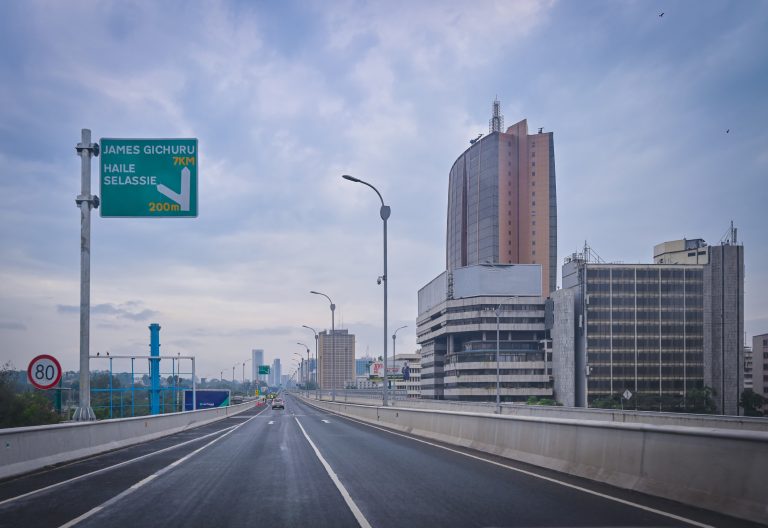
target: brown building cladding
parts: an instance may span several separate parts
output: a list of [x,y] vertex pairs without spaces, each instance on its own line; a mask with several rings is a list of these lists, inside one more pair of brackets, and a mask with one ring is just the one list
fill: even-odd
[[528,134],[527,121],[523,120],[507,128],[506,132],[493,132],[477,141],[457,159],[450,171],[447,223],[447,270],[488,262],[507,264],[540,264],[542,268],[542,291],[546,296],[556,288],[557,253],[556,196],[553,133]]

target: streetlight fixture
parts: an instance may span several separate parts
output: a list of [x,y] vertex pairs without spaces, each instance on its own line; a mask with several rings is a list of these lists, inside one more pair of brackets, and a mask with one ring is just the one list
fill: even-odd
[[[310,358],[310,351],[309,347],[305,344],[301,342],[297,342],[298,345],[302,346],[306,349],[307,355],[307,370],[305,376],[305,382],[308,382],[310,375],[309,377],[310,362],[309,364]],[[303,362],[303,357],[302,360]]]
[[[315,291],[310,291],[311,295],[312,294],[320,295],[329,300],[332,317],[331,342],[331,370],[335,376],[336,373],[335,368],[335,310],[336,306],[333,302],[329,296],[323,293]],[[332,380],[331,387],[332,401],[336,402],[335,401],[336,391],[335,384]],[[319,365],[317,367],[319,370]]]
[[388,286],[387,263],[387,220],[391,214],[391,208],[385,204],[379,191],[371,184],[358,178],[348,175],[342,175],[342,178],[356,183],[360,183],[369,187],[375,191],[381,202],[380,215],[383,221],[383,274],[379,279],[384,282],[383,321],[383,346],[384,352],[383,356],[384,362],[384,383],[383,406],[388,406],[388,390],[387,367],[388,363],[387,352],[388,337],[387,332],[387,296]]
[[245,367],[246,363],[252,360],[252,358],[249,358],[242,363],[243,372],[242,370],[243,384],[244,390],[245,392]]
[[393,344],[393,361],[396,354],[396,336],[398,331],[400,330],[408,327],[408,325],[405,325],[400,327],[395,330],[392,336]]
[[500,322],[501,308],[503,303],[511,299],[516,299],[518,296],[512,296],[504,299],[499,303],[495,310],[497,326],[496,353],[496,400],[497,414],[501,415],[500,386],[500,358],[499,360],[500,352]]
[[[310,330],[313,332],[315,341],[315,358],[316,362],[315,371],[315,377],[314,381],[317,390],[318,385],[318,381],[317,377],[318,371],[318,341],[319,337],[317,331],[313,328],[306,325],[302,325],[302,327]],[[310,374],[311,372],[311,364],[310,366]]]

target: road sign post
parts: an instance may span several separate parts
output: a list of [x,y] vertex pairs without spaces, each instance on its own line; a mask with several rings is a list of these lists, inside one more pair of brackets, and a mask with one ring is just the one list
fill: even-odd
[[175,139],[126,139],[102,138],[100,171],[101,217],[197,217],[198,177],[198,140],[193,138]]
[[81,245],[80,316],[80,341],[79,356],[80,372],[79,403],[73,417],[74,421],[92,421],[96,419],[95,414],[90,404],[89,340],[90,336],[90,265],[91,243],[91,209],[100,206],[98,197],[91,195],[91,156],[99,156],[99,145],[91,142],[91,129],[81,129],[81,142],[76,145],[76,150],[81,159],[81,193],[76,198],[76,203],[81,211]]
[[30,382],[34,387],[43,390],[53,389],[59,382],[62,376],[62,369],[60,364],[57,359],[49,355],[45,354],[35,357],[30,363],[27,370],[27,375]]

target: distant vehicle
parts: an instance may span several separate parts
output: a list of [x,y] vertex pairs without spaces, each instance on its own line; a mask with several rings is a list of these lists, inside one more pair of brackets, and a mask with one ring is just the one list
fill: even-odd
[[277,409],[277,408],[285,410],[283,399],[277,398],[273,400],[272,405],[272,409]]

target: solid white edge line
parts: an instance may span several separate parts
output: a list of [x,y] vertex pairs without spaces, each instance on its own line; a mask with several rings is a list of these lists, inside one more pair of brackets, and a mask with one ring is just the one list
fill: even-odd
[[333,482],[337,488],[359,524],[363,528],[371,528],[371,526],[335,473],[329,463],[326,461],[297,418],[295,418],[296,422],[301,430],[303,434]]
[[138,489],[187,460],[196,454],[224,438],[260,415],[257,414],[242,423],[232,427],[225,433],[219,436],[210,442],[190,453],[134,484],[122,492],[101,504],[95,507],[76,518],[60,526],[59,528],[70,528],[94,515],[100,511],[108,507],[134,492]]
[[177,444],[131,459],[103,468],[87,473],[59,482],[13,497],[0,501],[0,506],[18,500],[68,484],[115,469],[144,459],[159,454],[196,442],[227,431],[238,426],[233,425],[205,435]]
[[670,518],[680,521],[702,528],[716,528],[712,525],[706,524],[671,513],[659,510],[623,499],[578,486],[573,484],[501,463],[444,446],[425,440],[404,434],[349,417],[341,414],[336,415],[350,421],[418,442],[445,450],[524,474],[603,498]]

